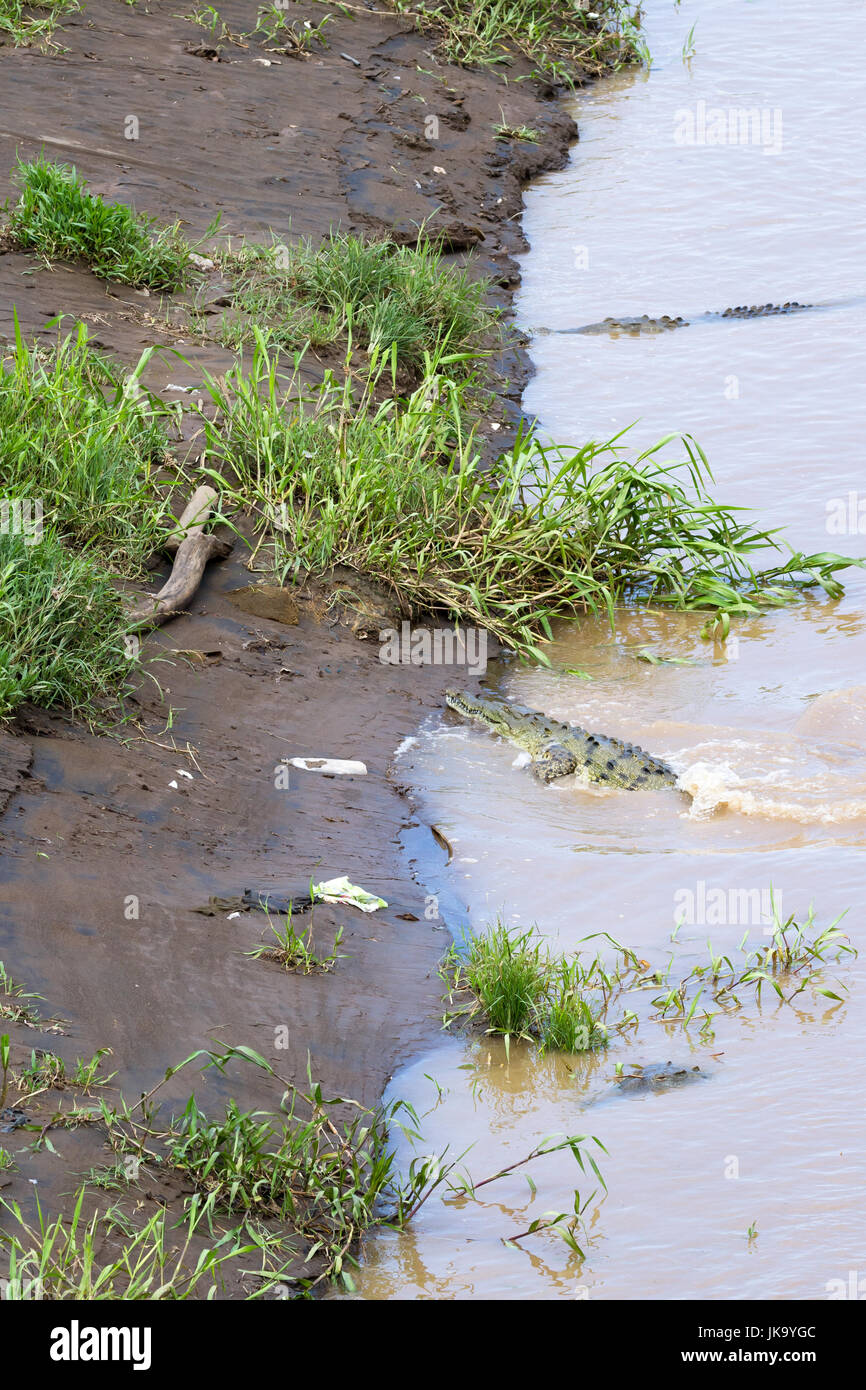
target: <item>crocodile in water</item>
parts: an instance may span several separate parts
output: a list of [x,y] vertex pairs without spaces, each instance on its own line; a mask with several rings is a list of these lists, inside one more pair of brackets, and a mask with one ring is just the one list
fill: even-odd
[[817,306],[793,302],[782,304],[772,304],[730,307],[722,311],[706,313],[694,316],[690,319],[665,315],[655,318],[644,315],[637,317],[609,317],[599,322],[572,329],[556,330],[560,333],[625,335],[655,334],[686,326],[690,323],[723,319],[750,319],[768,316],[786,315],[810,309]]
[[655,789],[676,786],[677,775],[669,766],[636,746],[611,737],[591,733],[577,726],[558,722],[540,713],[499,699],[479,698],[450,689],[445,696],[448,706],[465,717],[477,720],[492,732],[505,738],[531,755],[531,771],[544,783],[575,773],[588,781],[631,790]]
[[698,1066],[679,1066],[671,1062],[643,1065],[633,1064],[631,1072],[623,1072],[614,1077],[613,1081],[619,1091],[626,1093],[639,1092],[654,1092],[666,1090],[708,1078],[708,1074]]

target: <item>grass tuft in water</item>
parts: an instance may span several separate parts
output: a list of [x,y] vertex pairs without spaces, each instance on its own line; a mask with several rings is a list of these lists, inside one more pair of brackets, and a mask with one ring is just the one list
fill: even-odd
[[592,1050],[606,1043],[606,1031],[583,992],[589,982],[584,969],[578,960],[559,958],[552,967],[539,1014],[539,1041],[543,1051],[553,1050],[574,1053]]
[[625,951],[622,972],[607,971],[598,956],[585,965],[578,954],[570,958],[553,954],[535,926],[528,929],[510,927],[499,918],[483,935],[470,935],[465,953],[454,948],[443,961],[442,974],[449,986],[449,999],[469,995],[469,1003],[445,1018],[447,1023],[460,1016],[467,1021],[482,1021],[487,1032],[537,1042],[543,1051],[554,1050],[576,1053],[606,1046],[607,1032],[603,1019],[637,960]]
[[[657,974],[656,982],[663,985],[665,991],[652,1001],[660,1019],[681,1021],[686,1028],[695,1016],[699,1000],[704,996],[716,1003],[726,1014],[743,1008],[742,994],[747,991],[759,1004],[766,985],[783,1004],[790,1004],[807,990],[841,1004],[848,986],[837,980],[833,990],[826,984],[825,973],[829,963],[839,964],[856,959],[858,952],[839,925],[845,914],[841,914],[822,930],[817,928],[814,906],[810,905],[805,921],[799,924],[794,913],[783,921],[777,901],[772,897],[772,920],[767,929],[769,942],[748,951],[746,934],[739,948],[742,959],[738,961],[728,954],[716,954],[708,941],[710,961],[695,966],[677,983],[673,983],[667,972]],[[705,1012],[700,1016],[708,1029],[713,1016]]]
[[546,948],[534,928],[524,932],[515,932],[499,919],[485,935],[472,938],[465,967],[466,982],[477,998],[492,1031],[513,1036],[528,1036],[536,1023],[539,1000],[545,991],[549,972],[549,965]]

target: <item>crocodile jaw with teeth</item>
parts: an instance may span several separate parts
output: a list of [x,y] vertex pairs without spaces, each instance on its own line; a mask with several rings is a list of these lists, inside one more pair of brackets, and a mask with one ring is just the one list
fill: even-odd
[[635,746],[610,737],[590,733],[578,726],[561,723],[535,711],[497,699],[478,698],[450,689],[445,696],[447,705],[461,715],[475,720],[530,754],[534,776],[546,783],[575,772],[589,782],[625,789],[641,790],[676,786],[676,773],[664,763]]

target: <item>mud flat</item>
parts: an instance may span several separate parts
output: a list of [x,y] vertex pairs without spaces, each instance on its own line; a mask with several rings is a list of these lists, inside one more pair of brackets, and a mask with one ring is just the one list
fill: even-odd
[[[389,767],[392,753],[440,700],[453,671],[382,665],[374,629],[365,642],[312,597],[300,601],[295,624],[244,611],[229,595],[251,581],[238,546],[231,560],[211,565],[190,610],[147,640],[159,659],[124,708],[131,721],[116,739],[28,706],[0,734],[2,881],[0,957],[15,977],[44,998],[40,1014],[66,1019],[63,1035],[10,1023],[13,1048],[48,1048],[68,1062],[109,1047],[116,1085],[131,1096],[157,1082],[170,1064],[217,1041],[248,1044],[297,1084],[311,1072],[328,1089],[372,1105],[394,1070],[431,1044],[440,1028],[438,966],[447,927],[425,919],[425,889],[409,875],[398,841],[411,815]],[[230,42],[208,50],[206,31],[173,15],[174,5],[124,6],[97,0],[64,20],[55,51],[0,49],[4,115],[0,132],[0,178],[7,193],[15,156],[73,162],[93,191],[169,222],[179,217],[193,240],[221,213],[221,233],[265,239],[268,232],[319,239],[331,229],[411,239],[427,219],[456,255],[469,251],[506,308],[516,277],[522,183],[542,170],[562,166],[577,128],[553,101],[553,93],[518,59],[506,84],[495,73],[445,67],[408,20],[358,11],[330,25],[327,46],[302,60]],[[3,333],[11,338],[13,306],[27,339],[53,340],[56,316],[86,322],[100,347],[130,365],[153,343],[178,348],[189,360],[154,356],[146,380],[154,391],[226,368],[230,353],[170,329],[154,295],[97,279],[85,269],[6,249],[0,255]],[[340,926],[344,957],[331,974],[300,977],[246,954],[264,939],[261,913],[201,915],[208,899],[255,891],[285,895],[342,873],[389,903],[374,915],[327,905],[315,910],[315,943],[328,950]],[[21,1154],[2,1191],[32,1214],[35,1178],[48,1209],[101,1154],[97,1136],[86,1129],[57,1133],[53,1151]],[[277,785],[276,766],[306,755],[363,760],[367,776],[329,777],[292,769],[288,788]],[[517,410],[528,361],[511,351],[498,364],[503,416]],[[509,123],[538,131],[538,141],[496,141],[491,130],[503,112]],[[243,1092],[217,1078],[216,1092],[252,1106],[264,1098],[253,1077]],[[249,26],[248,7],[229,2],[220,13],[235,34]],[[154,1188],[142,1196],[148,1212],[166,1198]],[[309,357],[304,368],[314,377],[329,364]],[[184,1078],[167,1089],[180,1099],[191,1089]]]

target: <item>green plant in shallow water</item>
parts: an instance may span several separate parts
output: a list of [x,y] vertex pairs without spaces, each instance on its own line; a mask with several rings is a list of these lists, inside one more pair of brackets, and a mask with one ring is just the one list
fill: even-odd
[[539,1033],[542,1049],[574,1053],[592,1050],[606,1043],[606,1029],[595,1013],[584,993],[587,983],[587,977],[579,961],[561,958],[554,965],[540,1012]]
[[549,971],[546,947],[533,928],[523,932],[515,932],[499,919],[485,936],[473,937],[470,942],[465,968],[466,982],[480,1001],[492,1031],[508,1035],[528,1036],[536,1020],[538,1002],[546,987]]
[[717,955],[708,942],[710,958],[707,963],[697,965],[675,985],[666,972],[655,980],[664,987],[664,992],[652,1001],[662,1019],[681,1019],[686,1027],[695,1015],[699,999],[705,992],[727,1012],[742,1009],[742,991],[749,990],[759,1002],[764,986],[768,986],[782,1003],[789,1004],[807,990],[840,1003],[843,997],[836,991],[847,988],[839,981],[833,990],[825,983],[824,972],[828,964],[856,958],[857,951],[839,925],[844,913],[839,915],[823,931],[816,928],[814,907],[810,906],[805,922],[799,924],[794,913],[782,921],[777,902],[773,897],[768,943],[750,950],[746,949],[747,935],[740,946],[741,960],[737,961],[727,954]]
[[470,935],[464,949],[453,948],[444,959],[441,973],[449,988],[449,1002],[460,1001],[460,1007],[446,1015],[446,1026],[456,1019],[484,1024],[486,1032],[538,1042],[542,1050],[581,1052],[606,1046],[611,1005],[640,973],[643,966],[632,953],[610,940],[622,962],[617,966],[605,966],[598,953],[586,963],[578,952],[570,958],[554,954],[535,926],[528,929],[507,926],[500,918],[482,934]]

